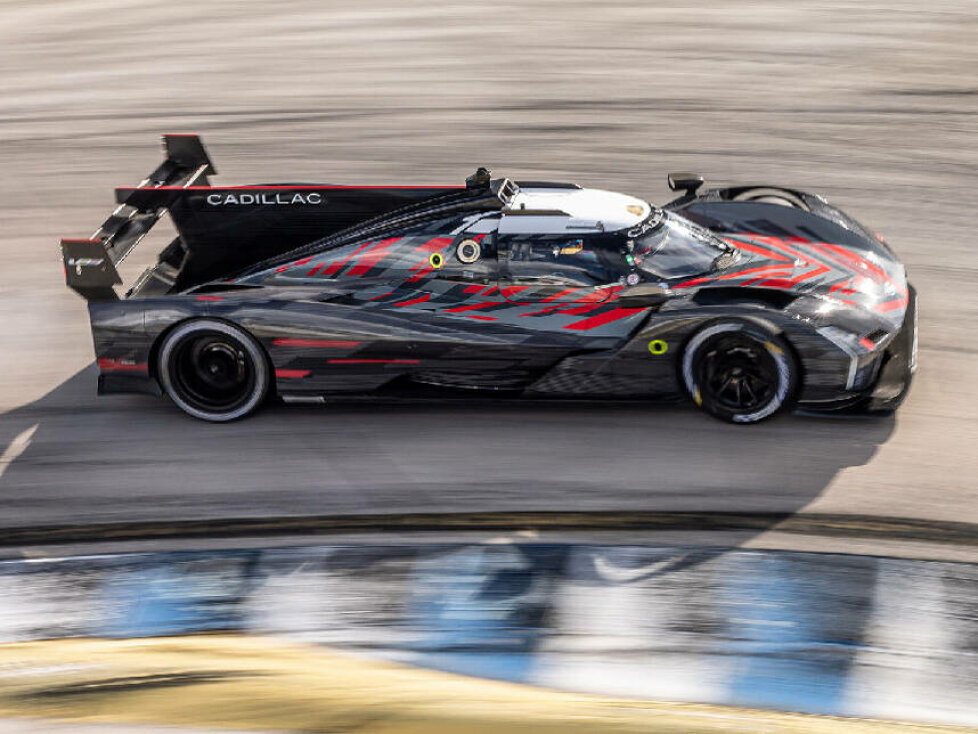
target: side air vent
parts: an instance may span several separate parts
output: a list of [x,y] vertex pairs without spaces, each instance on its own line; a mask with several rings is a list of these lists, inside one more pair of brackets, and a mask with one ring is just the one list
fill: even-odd
[[717,287],[715,288],[702,288],[694,295],[692,300],[696,303],[702,305],[739,304],[755,303],[772,307],[780,310],[785,308],[793,302],[797,296],[772,289],[741,287]]
[[262,289],[264,286],[230,283],[213,283],[203,285],[189,290],[188,293],[193,294],[203,294],[225,292],[233,292],[249,290]]

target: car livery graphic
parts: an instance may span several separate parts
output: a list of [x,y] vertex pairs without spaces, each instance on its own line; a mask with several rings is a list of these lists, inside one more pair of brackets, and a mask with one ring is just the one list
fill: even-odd
[[[209,183],[216,171],[197,135],[166,135],[164,162],[137,187],[116,189],[118,207],[90,239],[61,240],[67,285],[88,301],[102,394],[121,392],[163,393],[188,414],[212,422],[247,416],[272,396],[295,401],[364,394],[420,397],[490,395],[533,398],[690,399],[703,410],[728,422],[753,423],[795,406],[809,411],[886,412],[897,409],[909,389],[916,362],[916,299],[902,265],[884,241],[817,195],[768,185],[704,189],[700,176],[673,173],[668,182],[680,197],[660,208],[638,198],[564,183],[494,179],[482,168],[457,187],[276,184],[220,187]],[[116,293],[118,264],[167,210],[179,234],[121,299]]]

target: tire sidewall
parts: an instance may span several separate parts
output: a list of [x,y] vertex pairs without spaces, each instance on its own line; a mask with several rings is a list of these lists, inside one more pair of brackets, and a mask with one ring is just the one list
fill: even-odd
[[789,192],[780,189],[772,188],[756,188],[748,191],[735,198],[734,200],[746,203],[765,203],[775,205],[786,206],[808,212],[809,208],[800,198]]
[[[770,332],[759,326],[745,322],[725,321],[709,325],[694,334],[685,347],[681,365],[682,379],[688,393],[698,407],[716,417],[729,422],[741,424],[757,423],[773,416],[789,406],[795,393],[797,378],[796,362],[786,342],[778,334]],[[762,407],[750,413],[738,413],[715,403],[696,381],[696,363],[699,352],[717,336],[736,333],[751,339],[773,358],[778,374],[778,382],[773,398]]]
[[[208,319],[198,319],[179,324],[165,336],[157,357],[157,372],[161,386],[166,395],[182,410],[192,417],[211,422],[230,422],[247,416],[259,407],[267,398],[271,382],[271,371],[263,349],[253,337],[242,329],[226,322]],[[170,371],[170,363],[175,349],[186,338],[202,332],[217,332],[230,337],[239,342],[251,360],[255,375],[255,385],[247,400],[241,405],[229,411],[217,412],[202,410],[186,401],[174,386]]]

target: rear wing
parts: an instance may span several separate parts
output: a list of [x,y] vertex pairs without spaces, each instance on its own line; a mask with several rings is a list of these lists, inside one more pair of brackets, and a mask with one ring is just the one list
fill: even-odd
[[114,287],[122,282],[116,268],[167,211],[179,234],[160,254],[158,263],[139,278],[127,295],[152,295],[181,292],[196,285],[228,277],[249,266],[292,251],[340,231],[398,212],[411,210],[419,201],[467,201],[485,196],[490,187],[489,172],[481,169],[463,185],[444,187],[410,186],[343,186],[320,184],[264,184],[241,186],[212,186],[208,177],[217,173],[198,135],[164,135],[163,140],[164,162],[137,186],[116,189],[117,207],[89,239],[63,239],[61,245],[67,285],[88,300],[116,300]]
[[[88,300],[113,300],[117,298],[112,287],[121,283],[116,267],[142,239],[164,213],[165,207],[162,202],[149,201],[140,206],[121,199],[120,204],[88,239],[61,239],[61,248],[67,285]],[[163,135],[162,142],[165,160],[133,190],[151,190],[163,187],[188,187],[194,185],[208,186],[207,176],[217,173],[197,135]]]

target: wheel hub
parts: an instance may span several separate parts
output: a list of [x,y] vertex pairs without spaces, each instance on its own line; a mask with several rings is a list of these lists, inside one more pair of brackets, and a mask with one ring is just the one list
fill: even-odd
[[181,393],[198,405],[217,410],[229,409],[247,398],[251,390],[254,378],[253,369],[241,346],[225,335],[213,333],[201,333],[182,342],[175,351],[173,365],[174,380]]
[[706,356],[703,365],[704,378],[702,382],[715,400],[724,407],[739,412],[750,412],[760,408],[768,402],[776,389],[777,381],[777,370],[772,358],[761,346],[745,342],[742,336],[733,335],[718,339]]

